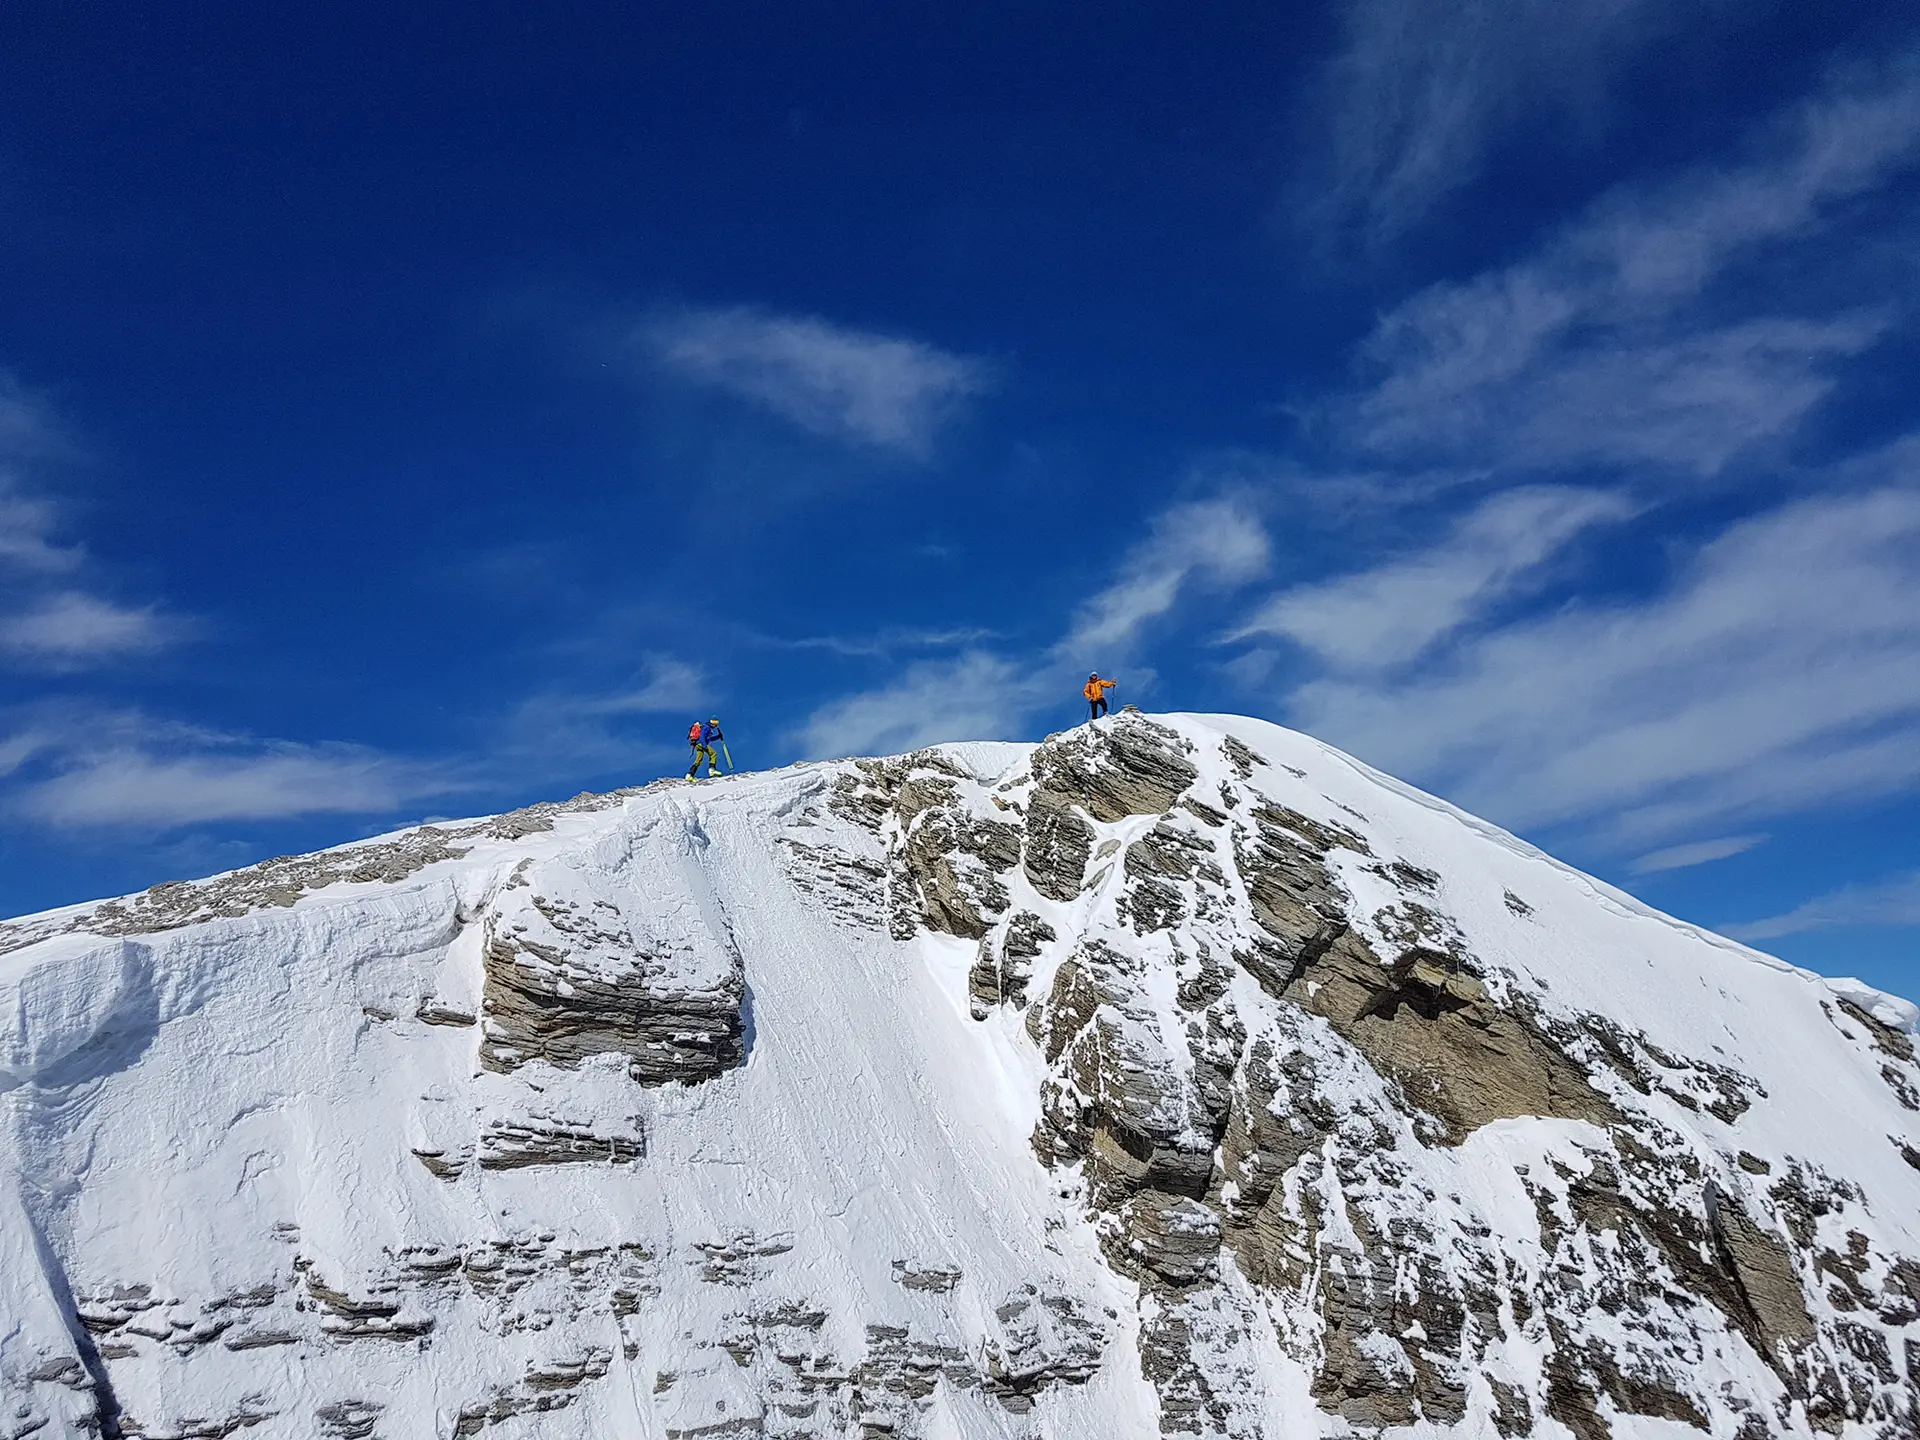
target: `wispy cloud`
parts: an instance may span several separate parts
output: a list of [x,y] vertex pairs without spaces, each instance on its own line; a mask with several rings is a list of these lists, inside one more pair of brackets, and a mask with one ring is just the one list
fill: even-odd
[[653,725],[636,738],[621,721],[670,713],[705,713],[713,702],[708,681],[698,668],[669,656],[653,656],[630,684],[588,693],[544,692],[524,700],[488,727],[488,743],[480,751],[419,758],[352,743],[265,738],[162,719],[140,711],[108,709],[77,701],[48,701],[16,711],[0,729],[0,813],[19,821],[67,830],[112,829],[162,834],[225,822],[277,820],[316,815],[391,816],[429,800],[519,792],[530,782],[577,777],[586,771],[648,766],[674,751]]
[[577,697],[565,703],[577,714],[595,716],[660,713],[700,706],[706,702],[709,685],[704,673],[697,667],[669,656],[655,656],[648,659],[644,681],[600,695]]
[[1479,177],[1485,152],[1503,124],[1548,108],[1590,119],[1604,102],[1604,82],[1613,64],[1673,28],[1676,8],[1642,0],[1571,0],[1547,7],[1494,0],[1358,0],[1345,8],[1346,41],[1324,75],[1313,113],[1328,127],[1327,147],[1295,198],[1303,216],[1316,228],[1356,234],[1364,248],[1378,248],[1419,222],[1438,201]]
[[162,649],[182,636],[187,626],[162,614],[157,606],[126,606],[80,587],[99,580],[81,545],[61,542],[59,505],[30,483],[23,472],[48,463],[71,460],[78,453],[45,400],[0,369],[0,649],[17,661],[58,669],[72,669]]
[[1764,834],[1747,834],[1712,839],[1666,847],[1641,855],[1629,863],[1628,868],[1633,874],[1642,875],[1685,869],[1742,854],[1763,843],[1768,837]]
[[72,460],[78,453],[78,447],[57,418],[53,407],[45,398],[25,385],[13,371],[0,367],[0,461],[16,463],[52,460]]
[[1743,941],[1758,942],[1819,929],[1856,925],[1920,925],[1920,870],[1877,884],[1845,887],[1817,897],[1781,914],[1749,923],[1720,927],[1726,934]]
[[127,828],[163,832],[211,822],[278,819],[311,814],[385,814],[426,797],[466,788],[446,767],[411,761],[362,746],[266,741],[158,721],[134,712],[100,712],[69,707],[28,720],[0,742],[0,773],[12,777],[4,807],[17,817],[62,829]]
[[816,709],[794,737],[806,755],[821,757],[899,753],[950,740],[1009,738],[1058,685],[1051,685],[1045,672],[1002,656],[974,649],[952,659],[920,661],[908,666],[898,679],[882,687],[841,698]]
[[1810,240],[1825,226],[1837,203],[1882,185],[1920,159],[1920,61],[1906,55],[1871,70],[1849,69],[1774,125],[1761,157],[1612,193],[1522,261],[1471,279],[1433,286],[1387,312],[1362,350],[1368,383],[1329,406],[1320,417],[1339,441],[1373,457],[1415,464],[1451,463],[1527,469],[1596,464],[1713,476],[1741,453],[1790,434],[1830,390],[1837,363],[1860,353],[1883,333],[1891,316],[1873,305],[1833,304],[1821,315],[1754,314],[1699,305],[1711,287],[1765,247]]
[[785,648],[822,651],[850,658],[880,658],[911,651],[935,651],[974,647],[998,637],[992,629],[974,626],[932,627],[890,626],[865,635],[818,635],[789,640],[769,639],[767,643]]
[[50,575],[75,569],[83,558],[79,548],[56,543],[57,518],[55,505],[24,483],[23,472],[37,463],[70,458],[73,449],[45,399],[27,388],[12,372],[0,367],[0,570]]
[[212,821],[273,819],[312,814],[388,813],[417,798],[442,793],[446,787],[380,753],[352,747],[280,747],[252,754],[207,754],[165,757],[129,751],[87,755],[66,772],[30,788],[20,799],[20,810],[27,816],[64,826],[132,826],[163,830]]
[[[1804,500],[1734,526],[1705,547],[1665,590],[1640,603],[1560,609],[1462,638],[1413,675],[1323,677],[1294,689],[1286,702],[1296,722],[1388,769],[1439,785],[1469,806],[1514,825],[1574,822],[1600,826],[1624,843],[1920,786],[1920,485],[1899,488]],[[1911,468],[1916,452],[1899,446],[1885,458],[1888,469]]]
[[1152,520],[1147,537],[1124,555],[1115,578],[1080,608],[1068,633],[1055,648],[1059,655],[1091,663],[1124,656],[1135,646],[1145,625],[1169,612],[1184,589],[1191,585],[1236,585],[1263,575],[1269,562],[1269,541],[1262,519],[1244,497],[1225,497],[1175,505]]
[[701,668],[668,655],[649,656],[643,673],[626,685],[603,690],[546,690],[526,698],[511,710],[493,747],[498,757],[515,756],[518,770],[535,774],[610,770],[656,761],[671,750],[657,724],[639,739],[622,722],[630,718],[675,713],[686,715],[707,713],[717,705],[713,685]]
[[992,389],[993,369],[981,360],[946,352],[924,342],[839,326],[815,317],[774,315],[746,307],[684,310],[656,318],[644,326],[640,337],[658,362],[685,379],[716,388],[763,407],[814,434],[921,459],[930,454],[939,431],[965,403]]
[[57,573],[74,569],[82,559],[79,549],[55,544],[55,508],[47,500],[20,493],[15,480],[0,469],[0,566],[28,572]]
[[178,628],[158,615],[154,607],[126,608],[85,593],[65,592],[47,597],[25,612],[0,618],[0,648],[20,656],[58,665],[78,664],[160,649],[172,641]]
[[[1266,572],[1270,544],[1260,515],[1244,496],[1229,496],[1175,504],[1149,522],[1146,536],[1118,559],[1114,577],[1079,609],[1064,636],[1038,656],[1016,658],[975,647],[955,657],[915,662],[889,684],[835,700],[817,709],[794,736],[806,754],[817,756],[889,753],[947,740],[1015,738],[1037,713],[1072,700],[1087,666],[1109,671],[1134,659],[1150,626],[1171,613],[1191,588],[1240,586]],[[1136,685],[1151,676],[1135,673]]]
[[1379,669],[1409,661],[1510,594],[1574,536],[1597,524],[1626,518],[1635,507],[1618,494],[1562,487],[1528,487],[1496,495],[1458,521],[1443,544],[1372,569],[1320,584],[1293,588],[1273,597],[1226,638],[1283,637],[1309,649],[1326,663],[1341,669]]

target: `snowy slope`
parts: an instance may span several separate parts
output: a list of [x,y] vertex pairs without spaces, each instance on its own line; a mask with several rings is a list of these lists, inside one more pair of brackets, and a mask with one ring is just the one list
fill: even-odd
[[1236,717],[1122,715],[1033,746],[978,745],[642,789],[416,831],[0,927],[0,1435],[1131,1437],[1372,1432],[1920,1436],[1920,1081],[1913,1007],[1853,983],[1828,981],[1675,921],[1305,736]]

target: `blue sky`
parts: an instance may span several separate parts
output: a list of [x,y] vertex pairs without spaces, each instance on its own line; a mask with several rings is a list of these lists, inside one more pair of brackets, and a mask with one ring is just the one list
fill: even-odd
[[953,737],[1035,738],[1079,719],[1078,680],[1096,665],[1144,708],[1241,711],[1296,725],[1487,816],[1664,907],[1817,967],[1920,994],[1920,28],[1909,8],[1595,0],[1193,7],[541,6],[75,7],[23,0],[0,17],[0,908],[14,914],[447,816],[650,779],[684,765],[686,723],[719,712],[742,764],[893,750]]

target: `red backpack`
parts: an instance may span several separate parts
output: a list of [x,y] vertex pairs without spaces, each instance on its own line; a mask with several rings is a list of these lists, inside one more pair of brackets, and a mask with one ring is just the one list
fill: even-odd
[[697,721],[690,727],[689,736],[690,744],[697,746],[701,743],[703,728],[702,722]]

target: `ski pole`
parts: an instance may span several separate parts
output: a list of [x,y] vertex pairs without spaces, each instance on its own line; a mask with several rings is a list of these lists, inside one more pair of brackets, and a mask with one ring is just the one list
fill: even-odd
[[727,763],[730,772],[735,768],[725,739],[722,737],[720,741],[722,751]]

